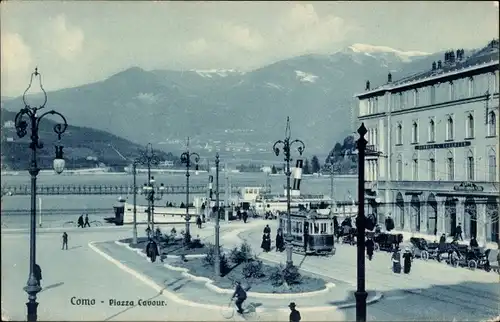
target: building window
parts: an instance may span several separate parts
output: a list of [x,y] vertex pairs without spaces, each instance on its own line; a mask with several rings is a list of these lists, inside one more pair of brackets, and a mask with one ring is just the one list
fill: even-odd
[[417,143],[418,141],[418,125],[416,121],[414,121],[412,125],[412,143]]
[[413,157],[412,168],[412,179],[415,181],[419,180],[418,179],[418,160],[417,156],[415,156]]
[[417,89],[415,89],[414,92],[414,105],[415,107],[419,106],[419,93]]
[[378,97],[377,97],[375,98],[374,99],[374,111],[372,112],[377,113],[378,113]]
[[449,98],[450,100],[454,100],[455,98],[455,87],[453,82],[451,80],[449,83]]
[[402,135],[403,137],[402,130],[402,126],[403,125],[399,124],[398,123],[396,132],[397,138],[397,144],[402,144],[403,140]]
[[474,83],[474,79],[473,77],[469,77],[468,82],[468,91],[469,97],[473,97],[475,95],[474,86],[475,88]]
[[435,124],[433,119],[431,119],[429,123],[429,140],[430,142],[434,142],[435,140]]
[[403,165],[402,160],[398,160],[397,163],[397,180],[401,181],[403,177]]
[[430,104],[435,104],[436,100],[436,89],[435,85],[432,85],[430,88]]
[[405,96],[403,92],[401,92],[399,93],[400,97],[400,108],[402,109],[406,107],[405,104]]
[[474,118],[470,112],[467,116],[466,121],[466,134],[467,138],[474,138]]
[[467,178],[470,182],[471,181],[475,180],[475,170],[474,157],[472,152],[470,150],[467,156]]
[[496,116],[494,111],[490,111],[488,114],[488,135],[491,136],[496,136]]
[[450,152],[449,151],[447,158],[447,169],[448,181],[453,181],[454,179],[454,161],[453,154]]
[[447,126],[446,131],[447,129],[447,134],[446,139],[449,140],[453,140],[454,136],[454,125],[453,118],[450,116],[448,116],[447,121]]
[[436,180],[435,171],[436,173],[436,168],[435,160],[433,155],[431,155],[429,159],[429,180],[432,181]]
[[496,152],[492,151],[489,156],[488,159],[489,170],[488,173],[489,182],[495,182],[497,181],[496,168],[496,158],[495,153]]

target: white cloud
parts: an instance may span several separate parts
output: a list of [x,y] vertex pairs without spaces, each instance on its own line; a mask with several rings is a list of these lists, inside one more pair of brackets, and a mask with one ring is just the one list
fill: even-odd
[[31,49],[25,43],[22,37],[16,33],[6,33],[2,33],[1,38],[1,67],[2,89],[21,88],[25,87],[26,75],[30,72],[32,61]]
[[84,40],[84,32],[80,28],[73,26],[67,24],[65,15],[61,14],[51,21],[50,26],[49,40],[53,50],[57,52],[61,57],[67,60],[71,60],[77,56],[82,51]]
[[222,26],[224,37],[234,45],[243,49],[250,51],[257,51],[263,48],[264,44],[264,39],[260,33],[245,26],[235,24],[231,23],[224,23]]

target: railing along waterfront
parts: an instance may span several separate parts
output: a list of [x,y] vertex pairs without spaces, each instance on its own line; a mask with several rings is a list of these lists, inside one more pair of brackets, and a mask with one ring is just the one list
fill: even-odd
[[[133,194],[133,186],[127,185],[44,185],[37,185],[37,195],[122,195]],[[31,195],[31,189],[30,185],[12,185],[1,187],[2,196],[7,195]],[[186,194],[186,185],[178,185],[174,186],[165,186],[164,194]],[[191,194],[205,194],[207,191],[207,185],[203,184],[204,185],[190,185],[189,189]],[[231,193],[239,193],[242,186],[232,186]],[[136,186],[136,192],[140,195],[142,187]],[[270,192],[270,186],[261,186]],[[225,192],[225,188],[221,187],[219,192],[224,193]]]

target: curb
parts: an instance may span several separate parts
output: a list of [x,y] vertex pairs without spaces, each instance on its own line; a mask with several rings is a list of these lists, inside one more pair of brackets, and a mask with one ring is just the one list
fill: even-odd
[[[184,276],[194,280],[199,281],[206,282],[205,285],[208,289],[220,294],[233,294],[235,290],[229,289],[221,288],[213,284],[214,282],[213,280],[206,277],[196,276],[189,273],[189,269],[180,267],[173,266],[168,264],[164,264],[164,267],[171,270],[181,272]],[[323,290],[300,293],[269,293],[251,292],[247,292],[248,296],[259,298],[282,298],[283,296],[304,297],[309,297],[328,292],[328,291],[336,286],[334,283],[326,283],[326,287]]]

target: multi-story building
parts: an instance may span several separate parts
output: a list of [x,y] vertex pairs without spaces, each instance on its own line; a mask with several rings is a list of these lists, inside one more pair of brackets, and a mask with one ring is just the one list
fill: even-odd
[[359,102],[357,114],[359,121],[364,123],[368,131],[367,136],[369,152],[365,162],[367,203],[382,223],[387,215],[392,217],[398,230],[439,236],[443,233],[453,235],[457,226],[461,224],[465,240],[475,236],[480,243],[498,242],[499,236],[499,121],[499,40],[493,40],[487,46],[466,58],[463,50],[450,51],[445,54],[444,61],[434,62],[430,69],[394,82],[389,72],[387,83],[372,89],[368,80],[364,92],[355,96]]

